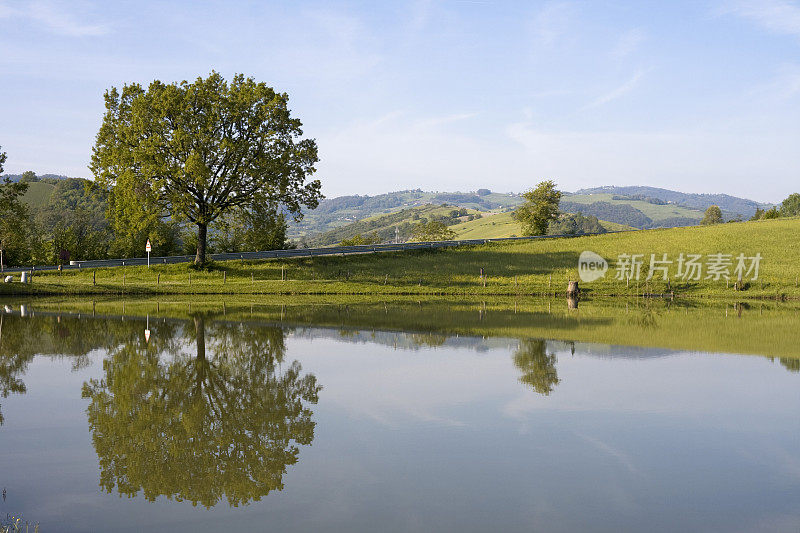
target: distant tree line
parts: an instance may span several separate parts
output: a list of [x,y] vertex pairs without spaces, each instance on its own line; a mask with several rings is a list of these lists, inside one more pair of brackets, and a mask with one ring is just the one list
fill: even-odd
[[669,203],[667,201],[660,199],[641,194],[634,194],[630,195],[613,195],[612,198],[614,200],[634,200],[643,201],[655,205],[666,205]]
[[800,216],[800,193],[792,193],[778,206],[774,206],[766,210],[759,208],[750,220],[755,220],[774,219],[782,217]]

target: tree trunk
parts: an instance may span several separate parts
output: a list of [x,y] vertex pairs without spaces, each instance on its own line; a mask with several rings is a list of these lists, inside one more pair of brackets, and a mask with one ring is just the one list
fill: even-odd
[[200,265],[204,264],[206,261],[206,253],[207,231],[207,223],[197,223],[198,229],[198,236],[197,251],[195,260],[195,264]]

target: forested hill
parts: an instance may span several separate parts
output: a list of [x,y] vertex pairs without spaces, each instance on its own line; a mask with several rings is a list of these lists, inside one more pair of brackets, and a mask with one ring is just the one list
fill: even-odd
[[426,205],[439,205],[444,204],[482,211],[505,209],[519,205],[523,201],[518,195],[507,193],[496,193],[484,188],[474,192],[428,192],[417,189],[399,191],[372,196],[362,195],[343,196],[323,199],[315,210],[305,212],[302,222],[290,226],[290,236],[312,235],[323,233],[341,226],[370,217]]
[[758,208],[764,208],[770,205],[751,200],[737,197],[726,194],[708,194],[686,193],[659,188],[644,186],[605,186],[601,187],[579,190],[575,194],[579,195],[608,194],[644,198],[654,198],[678,205],[705,211],[710,205],[717,205],[724,212],[741,215],[746,218],[751,218]]
[[[712,205],[717,205],[722,209],[725,220],[749,219],[759,207],[766,206],[755,201],[723,194],[693,194],[650,187],[636,186],[632,187],[603,187],[578,191],[574,193],[564,193],[561,204],[562,211],[594,216],[602,220],[638,228],[672,227],[699,224],[705,210]],[[316,210],[308,211],[301,222],[290,226],[289,235],[295,238],[318,235],[369,217],[378,216],[427,205],[442,205],[497,213],[511,210],[523,202],[521,195],[514,193],[499,193],[484,189],[473,192],[427,192],[417,189],[388,193],[374,196],[356,195],[324,199]]]

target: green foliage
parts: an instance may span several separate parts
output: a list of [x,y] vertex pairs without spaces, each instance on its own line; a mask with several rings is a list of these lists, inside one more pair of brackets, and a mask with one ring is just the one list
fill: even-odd
[[360,235],[362,234],[357,234],[350,238],[343,239],[340,244],[342,246],[351,246],[366,245],[377,244],[381,242],[379,238],[374,234],[368,234],[365,236]]
[[174,221],[188,220],[198,228],[197,262],[205,262],[208,226],[224,214],[236,209],[251,209],[259,205],[281,206],[296,217],[300,217],[302,206],[315,207],[321,197],[319,180],[308,181],[318,160],[316,142],[302,138],[301,121],[290,116],[288,96],[241,74],[234,76],[230,84],[213,71],[208,78],[169,84],[154,80],[146,90],[137,84],[125,85],[121,92],[113,88],[105,94],[106,112],[93,149],[91,168],[99,185],[109,191],[112,215],[118,231],[126,225],[140,235],[149,233],[157,222],[169,216]]
[[717,205],[713,205],[708,207],[701,222],[702,225],[710,225],[722,223],[723,219],[721,210]]
[[780,208],[780,212],[781,216],[796,216],[800,215],[800,194],[794,193],[788,196],[782,203]]
[[36,182],[40,181],[40,179],[36,174],[35,172],[29,170],[22,173],[22,175],[20,179],[21,182],[28,183]]
[[556,190],[554,182],[548,180],[538,184],[536,188],[528,191],[522,195],[526,202],[515,210],[515,218],[522,224],[523,235],[543,235],[547,233],[547,228],[551,221],[557,220],[559,209],[559,203],[562,195],[560,191]]
[[[34,235],[29,223],[29,215],[27,205],[22,202],[21,197],[27,190],[29,185],[25,182],[11,182],[6,176],[0,184],[0,249],[2,249],[2,264],[18,264],[26,261],[31,256],[31,246]],[[6,159],[6,154],[0,151],[0,174]]]
[[238,208],[221,216],[214,224],[212,235],[212,251],[216,253],[229,252],[258,251],[281,249],[286,247],[286,220],[284,214],[278,212],[276,207],[265,204],[260,204],[245,208]]
[[566,214],[562,215],[555,221],[551,221],[547,233],[550,235],[574,235],[604,233],[607,231],[595,216],[584,216],[580,213],[575,214]]
[[455,236],[455,232],[448,228],[448,227],[445,223],[438,220],[430,220],[432,221],[422,222],[413,227],[412,234],[412,239],[416,241],[437,241],[452,240]]
[[780,212],[776,207],[772,207],[764,212],[761,217],[762,220],[776,219],[780,217],[781,216]]

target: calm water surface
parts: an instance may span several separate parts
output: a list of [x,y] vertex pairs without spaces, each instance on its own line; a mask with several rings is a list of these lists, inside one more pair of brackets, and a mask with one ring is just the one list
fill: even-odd
[[800,531],[800,380],[797,359],[557,340],[519,335],[447,333],[386,327],[283,322],[206,312],[180,316],[93,316],[28,311],[23,318],[18,307],[0,315],[0,413],[0,484],[5,490],[0,511],[41,523],[41,531]]

